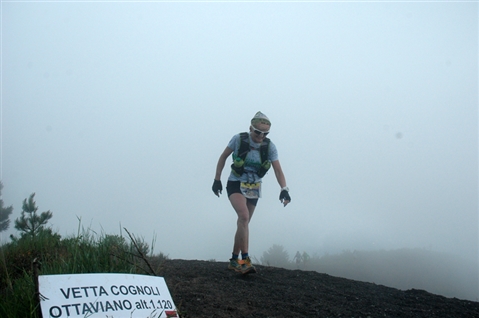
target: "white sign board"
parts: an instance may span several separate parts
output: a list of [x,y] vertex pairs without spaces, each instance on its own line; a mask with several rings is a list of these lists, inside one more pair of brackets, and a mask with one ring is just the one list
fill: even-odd
[[105,274],[43,275],[39,275],[39,286],[41,297],[41,306],[43,318],[51,317],[55,318],[72,317],[109,317],[124,317],[131,318],[138,317],[161,318],[178,317],[175,306],[163,277],[125,274]]

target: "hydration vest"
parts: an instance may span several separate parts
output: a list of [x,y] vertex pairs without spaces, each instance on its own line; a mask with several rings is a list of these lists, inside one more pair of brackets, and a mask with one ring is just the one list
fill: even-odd
[[[236,176],[240,177],[244,172],[244,167],[245,159],[248,153],[251,149],[249,142],[249,133],[245,132],[240,133],[240,143],[237,154],[233,153],[233,164],[231,165],[232,171]],[[260,178],[264,177],[264,176],[269,169],[272,163],[268,159],[268,155],[270,142],[270,138],[264,138],[260,146],[259,152],[260,154],[261,166],[257,173]]]

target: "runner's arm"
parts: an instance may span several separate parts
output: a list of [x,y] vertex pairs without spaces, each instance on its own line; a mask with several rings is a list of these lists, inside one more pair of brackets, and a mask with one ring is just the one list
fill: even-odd
[[281,188],[287,187],[286,186],[286,182],[285,177],[280,164],[279,160],[276,160],[272,162],[272,164],[276,178]]
[[224,167],[227,159],[231,154],[233,151],[233,149],[226,147],[222,154],[220,156],[218,160],[216,169],[215,180],[221,180],[221,174]]
[[279,160],[276,160],[272,162],[272,164],[276,178],[282,190],[281,191],[280,196],[280,200],[283,204],[285,206],[290,202],[289,191],[290,190],[285,189],[286,193],[285,191],[286,197],[289,199],[283,199],[282,194],[283,194],[283,190],[286,186],[286,182],[285,177],[280,164]]

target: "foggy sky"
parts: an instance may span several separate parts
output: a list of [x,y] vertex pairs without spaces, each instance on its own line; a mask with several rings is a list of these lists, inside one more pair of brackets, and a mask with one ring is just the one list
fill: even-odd
[[[13,220],[20,216],[22,201],[34,192],[39,211],[52,210],[51,227],[63,235],[76,235],[79,226],[101,233],[120,234],[123,227],[151,243],[156,236],[155,249],[173,258],[226,260],[231,254],[237,219],[225,193],[218,199],[211,190],[217,159],[233,135],[248,129],[251,117],[261,109],[272,121],[270,137],[276,145],[292,198],[291,204],[284,208],[278,200],[280,189],[272,172],[264,178],[263,193],[250,226],[250,253],[258,258],[273,244],[283,245],[291,254],[298,250],[312,254],[352,249],[370,250],[420,247],[478,259],[478,3],[405,2],[281,3],[216,2],[182,3],[2,2],[1,178],[5,205],[14,205],[11,229],[0,234],[3,243],[14,231]],[[226,167],[221,178],[224,186],[229,172]]]

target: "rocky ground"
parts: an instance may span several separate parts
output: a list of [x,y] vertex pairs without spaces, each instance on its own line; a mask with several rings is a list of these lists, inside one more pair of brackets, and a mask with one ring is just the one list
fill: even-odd
[[404,291],[370,283],[359,282],[310,271],[291,270],[257,265],[258,274],[243,275],[227,270],[227,262],[214,262],[191,260],[168,260],[161,264],[159,274],[164,277],[181,318],[226,317],[230,318],[241,317],[367,317],[442,317],[446,318],[463,317],[479,317],[479,302],[475,302],[440,296],[420,290],[410,290]]

